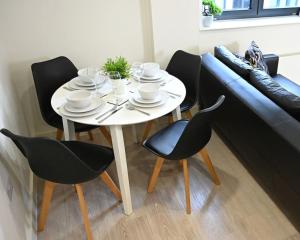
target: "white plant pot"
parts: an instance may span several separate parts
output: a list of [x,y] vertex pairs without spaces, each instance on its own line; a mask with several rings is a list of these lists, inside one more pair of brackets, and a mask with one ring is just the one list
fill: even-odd
[[118,79],[120,80],[111,79],[112,86],[113,92],[117,95],[124,95],[125,93],[126,86],[125,85],[125,79]]
[[214,16],[202,16],[202,23],[203,27],[211,27],[213,23]]

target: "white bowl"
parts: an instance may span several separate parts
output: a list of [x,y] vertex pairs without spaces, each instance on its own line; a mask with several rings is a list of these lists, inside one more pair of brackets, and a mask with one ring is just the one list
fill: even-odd
[[94,68],[89,67],[87,68],[81,69],[78,71],[78,75],[81,81],[82,81],[86,83],[92,83],[94,82],[94,78],[95,78],[98,72],[98,70]]
[[157,75],[159,73],[160,69],[160,65],[158,63],[154,63],[150,62],[148,63],[144,63],[143,66],[144,71],[143,75],[149,77],[153,77]]
[[75,108],[84,108],[88,107],[91,103],[91,96],[92,96],[90,92],[85,90],[75,90],[68,94],[66,98],[68,104]]
[[159,83],[144,83],[146,84],[142,84],[138,87],[138,91],[141,97],[146,100],[151,100],[155,99],[158,95],[160,86]]

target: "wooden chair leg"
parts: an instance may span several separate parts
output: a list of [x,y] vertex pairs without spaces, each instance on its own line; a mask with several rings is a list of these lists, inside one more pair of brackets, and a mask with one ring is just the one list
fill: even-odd
[[63,135],[63,131],[61,129],[57,129],[56,134],[56,140],[60,141],[61,140],[62,140]]
[[205,162],[208,168],[210,174],[213,180],[213,181],[216,185],[220,185],[221,184],[219,179],[214,168],[210,158],[206,149],[204,147],[200,152],[200,154]]
[[151,121],[149,121],[147,122],[145,127],[144,130],[143,136],[142,139],[142,143],[147,139],[151,130],[152,126],[154,122],[152,119]]
[[45,226],[48,214],[49,207],[50,205],[53,192],[55,185],[55,183],[49,181],[45,181],[44,187],[43,196],[41,207],[38,224],[38,232],[43,231]]
[[91,131],[88,131],[88,134],[91,141],[95,140],[94,139],[93,135]]
[[74,135],[76,135],[76,139],[79,140],[80,140],[80,133],[78,132]]
[[184,180],[185,188],[186,204],[186,212],[187,214],[191,214],[191,210],[190,197],[190,185],[189,176],[187,160],[185,158],[183,161],[183,166]]
[[192,115],[191,111],[189,110],[185,112],[187,113],[186,114],[188,119],[192,119],[193,116]]
[[111,136],[107,129],[105,128],[107,127],[102,126],[100,127],[99,128],[100,132],[103,134],[108,143],[112,146],[112,141]]
[[87,240],[91,240],[93,239],[91,230],[90,225],[90,223],[88,217],[88,210],[84,197],[83,193],[82,188],[79,184],[76,184],[75,187],[78,196],[81,212],[82,216],[87,238]]
[[156,161],[156,163],[151,177],[149,182],[148,189],[147,188],[148,193],[154,192],[153,191],[156,184],[157,180],[159,174],[164,161],[164,159],[160,157],[158,157]]
[[122,201],[122,199],[120,191],[109,175],[105,170],[100,176],[102,180],[107,186],[115,196],[116,197],[118,201]]
[[183,160],[179,160],[179,164],[178,162],[179,166],[180,169],[183,168]]
[[173,116],[172,115],[168,115],[168,123],[169,125],[173,123]]

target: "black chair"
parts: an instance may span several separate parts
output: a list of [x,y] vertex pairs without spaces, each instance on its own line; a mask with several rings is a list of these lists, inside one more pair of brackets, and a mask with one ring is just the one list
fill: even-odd
[[[188,119],[192,119],[192,115],[190,109],[196,104],[197,98],[197,91],[198,87],[197,87],[200,76],[201,60],[201,56],[188,53],[178,49],[172,57],[166,69],[167,72],[181,80],[185,86],[186,90],[186,96],[184,100],[180,106],[181,112],[185,114]],[[142,140],[143,142],[147,138],[151,130],[154,121],[150,121],[146,124],[143,135]],[[168,119],[169,123],[173,122],[172,114],[168,114]]]
[[78,196],[85,229],[87,235],[87,239],[92,239],[92,235],[88,215],[88,211],[82,190],[81,183],[94,179],[99,176],[111,190],[119,201],[121,201],[121,196],[120,192],[106,171],[107,168],[114,159],[113,152],[111,148],[101,146],[77,141],[64,141],[60,142],[52,139],[44,138],[32,138],[15,135],[6,129],[1,129],[0,132],[11,139],[28,160],[31,169],[35,175],[45,180],[44,190],[38,225],[38,231],[43,231],[46,221],[53,191],[56,184],[74,184]]
[[201,155],[206,164],[215,184],[219,185],[220,182],[205,147],[211,137],[211,123],[215,115],[219,110],[225,98],[223,94],[212,107],[201,110],[190,120],[180,120],[173,123],[152,136],[143,143],[143,146],[158,156],[152,175],[149,182],[148,189],[149,193],[153,191],[160,171],[163,163],[164,159],[171,160],[178,160],[182,163],[185,183],[186,203],[186,213],[191,214],[190,197],[189,180],[188,167],[186,158],[190,157],[197,153]]
[[[63,129],[62,118],[52,109],[51,102],[51,98],[55,91],[61,86],[73,78],[77,76],[77,69],[74,65],[68,58],[62,56],[46,61],[32,64],[31,68],[38,98],[40,109],[42,116],[46,123],[53,127],[57,129],[56,139],[61,141],[63,133]],[[99,127],[75,123],[75,130],[77,139],[80,139],[79,132],[88,132],[90,139],[93,140],[92,130]],[[99,128],[102,133],[108,142],[111,144],[111,138],[109,133],[106,128],[102,126]]]

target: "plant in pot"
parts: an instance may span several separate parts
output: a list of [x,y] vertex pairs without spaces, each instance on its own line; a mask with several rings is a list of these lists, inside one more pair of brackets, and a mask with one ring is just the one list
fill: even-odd
[[211,26],[213,22],[214,16],[219,15],[221,15],[222,11],[223,10],[219,7],[217,5],[214,1],[215,0],[203,0],[202,3],[203,8],[202,17],[202,23],[204,27],[209,27]]
[[130,66],[127,60],[123,57],[119,56],[114,59],[110,58],[108,58],[106,62],[102,67],[102,69],[107,76],[111,79],[113,89],[116,93],[116,94],[120,95],[124,94],[125,90],[125,82],[124,80],[130,77]]

